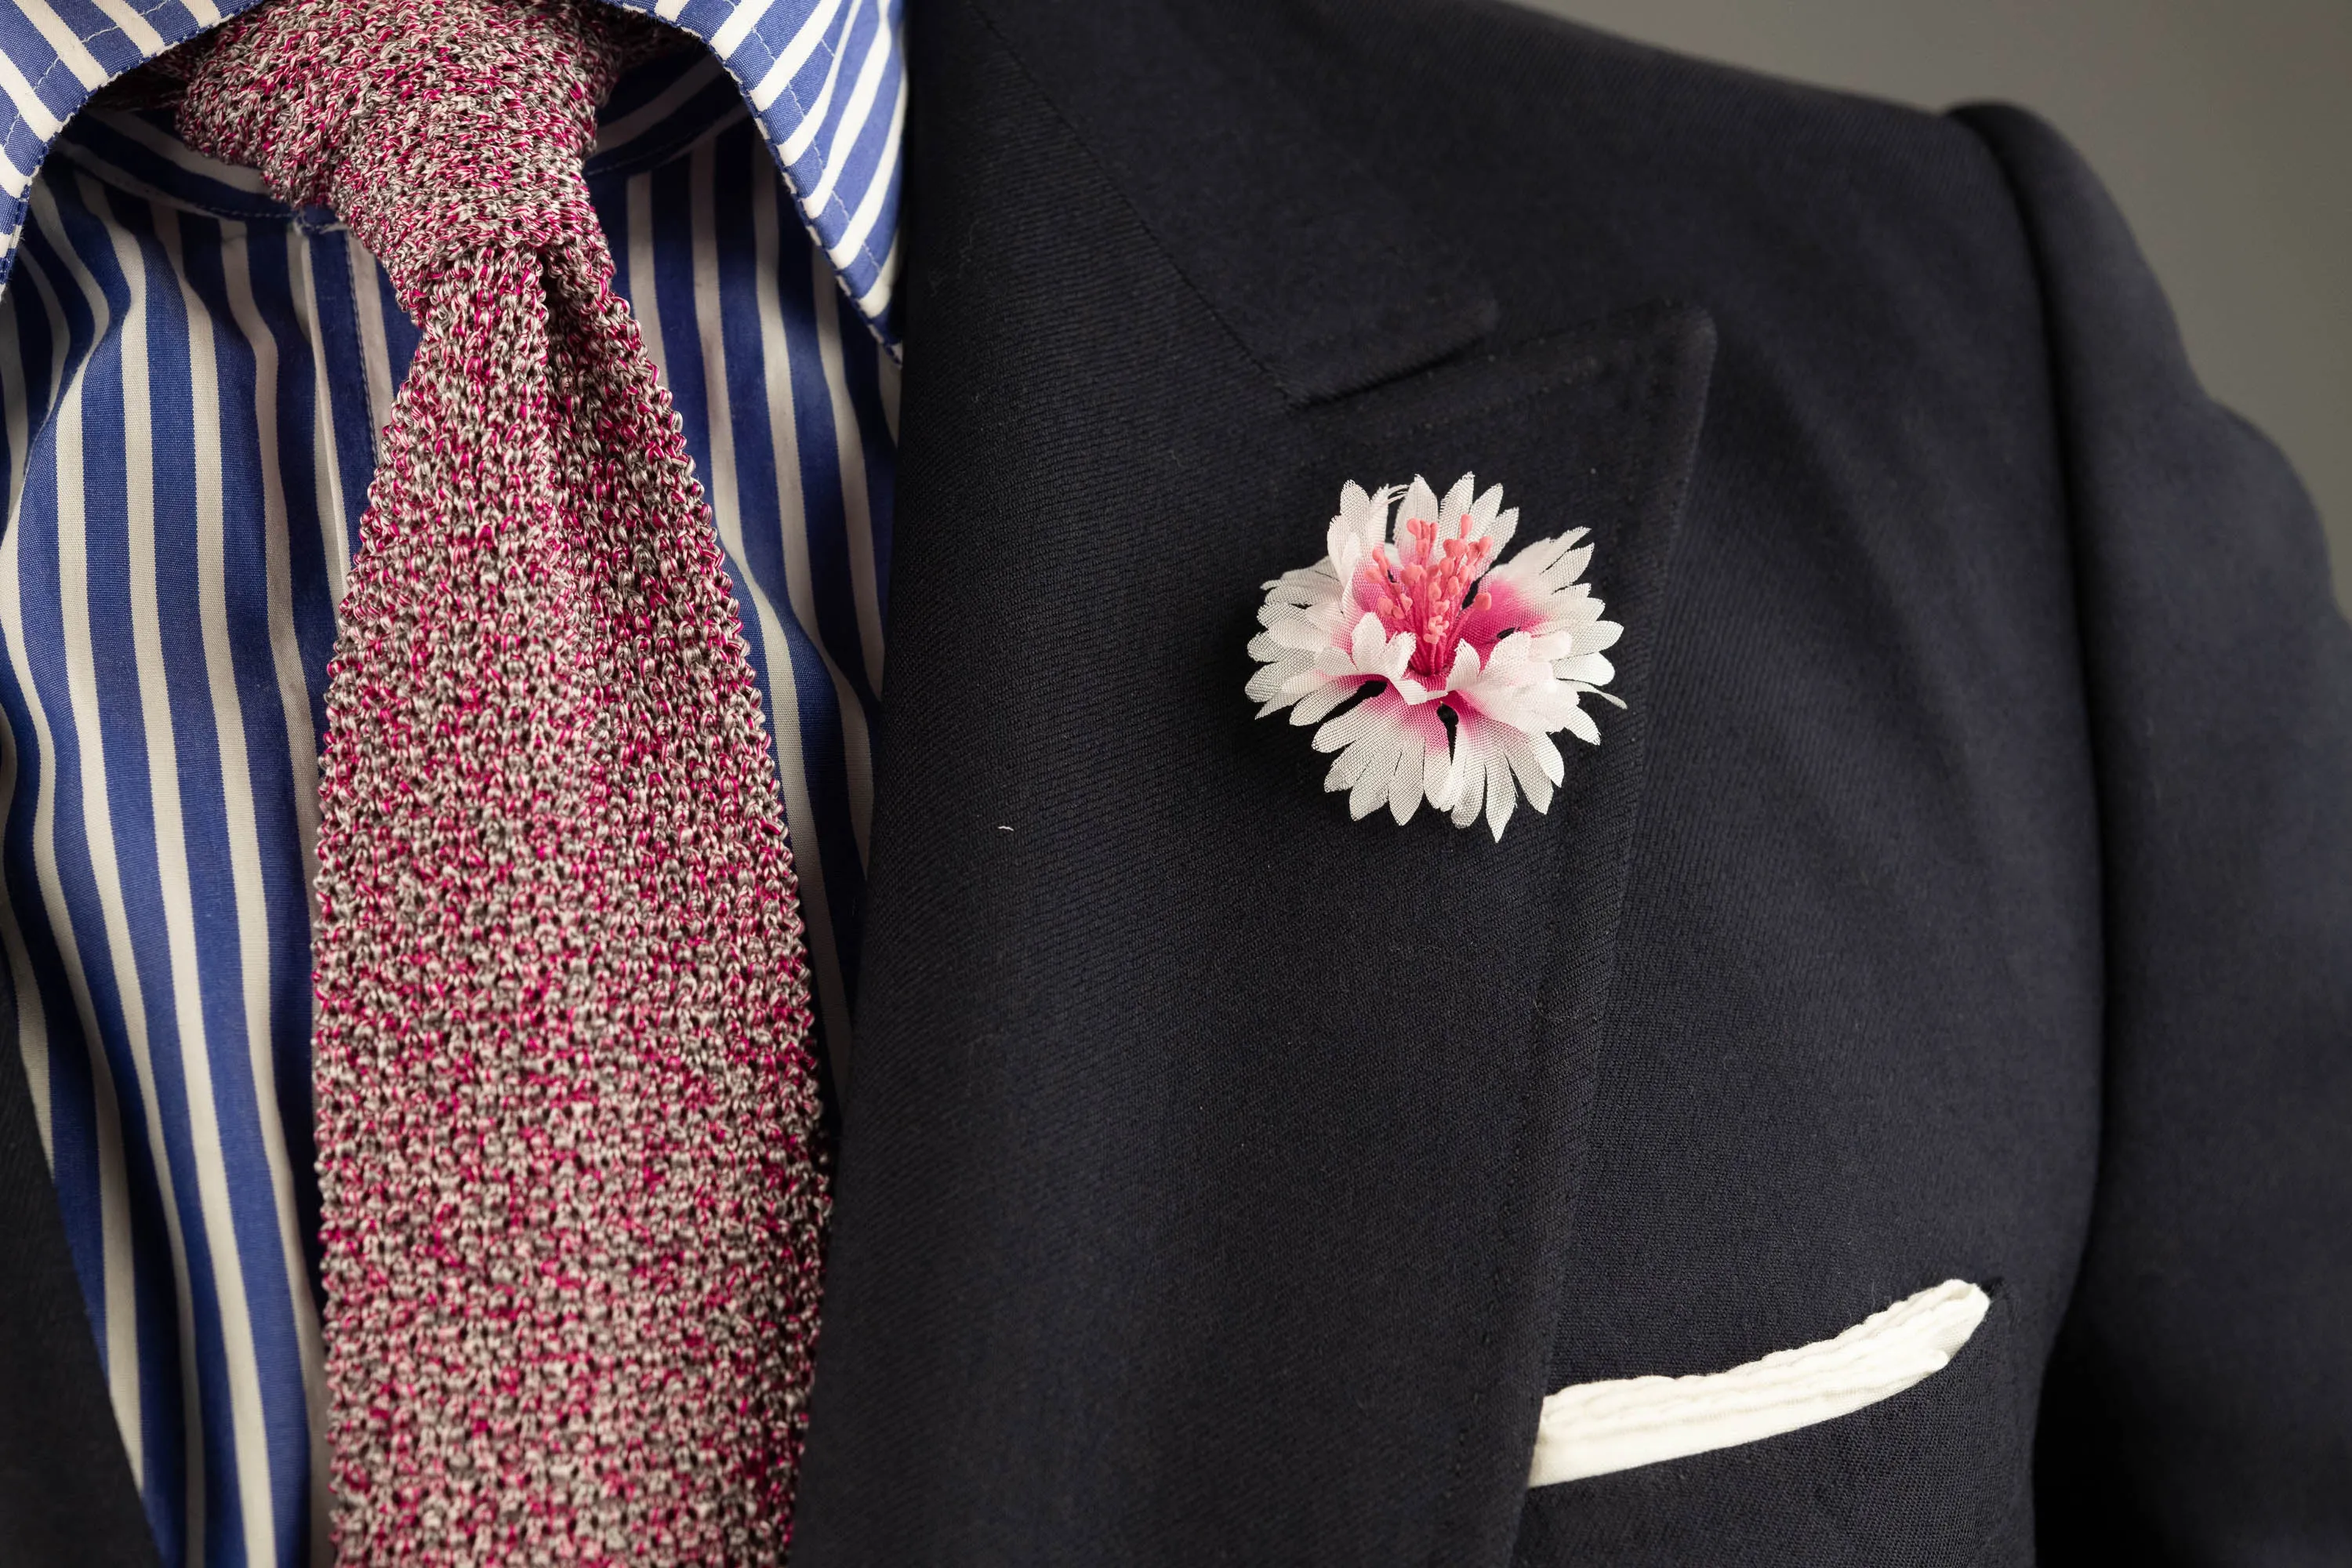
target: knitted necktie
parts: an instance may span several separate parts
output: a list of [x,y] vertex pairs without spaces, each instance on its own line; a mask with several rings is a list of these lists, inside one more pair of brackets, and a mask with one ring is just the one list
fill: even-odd
[[186,65],[181,133],[212,156],[256,166],[282,201],[331,206],[385,268],[422,338],[384,428],[331,666],[318,847],[314,1057],[335,1535],[343,1563],[777,1563],[783,1557],[816,1320],[825,1200],[793,871],[749,653],[679,425],[625,301],[581,172],[598,103],[651,30],[596,0],[266,0],[227,25]]

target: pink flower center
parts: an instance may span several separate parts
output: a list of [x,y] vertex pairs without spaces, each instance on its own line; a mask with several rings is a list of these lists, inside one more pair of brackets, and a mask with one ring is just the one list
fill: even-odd
[[1438,524],[1416,518],[1404,523],[1409,542],[1381,546],[1366,564],[1372,580],[1361,598],[1377,598],[1372,606],[1388,636],[1410,631],[1415,638],[1409,669],[1426,682],[1442,683],[1450,672],[1469,616],[1492,607],[1492,594],[1481,590],[1473,599],[1469,592],[1487,568],[1495,549],[1492,539],[1472,539],[1473,520],[1466,512],[1460,520],[1457,536],[1440,538]]

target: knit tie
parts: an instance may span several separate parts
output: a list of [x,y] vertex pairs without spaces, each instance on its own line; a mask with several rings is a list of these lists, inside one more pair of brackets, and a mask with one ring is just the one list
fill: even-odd
[[595,0],[266,0],[224,27],[186,68],[182,134],[215,158],[256,165],[282,201],[331,206],[385,268],[422,338],[384,428],[330,675],[316,879],[314,1081],[324,1261],[327,1415],[340,1561],[350,1563],[778,1563],[783,1556],[810,1373],[827,1205],[810,1056],[807,977],[777,781],[741,627],[678,422],[625,304],[581,172],[599,102],[649,28]]

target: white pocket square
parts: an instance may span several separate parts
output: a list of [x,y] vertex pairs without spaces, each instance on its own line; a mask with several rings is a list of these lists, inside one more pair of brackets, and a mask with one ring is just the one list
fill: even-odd
[[1979,1287],[1957,1279],[1915,1294],[1828,1340],[1781,1351],[1721,1373],[1677,1377],[1648,1376],[1570,1385],[1544,1399],[1528,1484],[1538,1488],[1769,1437],[1842,1415],[1897,1394],[1945,1367],[1972,1334],[1989,1310],[1989,1299]]

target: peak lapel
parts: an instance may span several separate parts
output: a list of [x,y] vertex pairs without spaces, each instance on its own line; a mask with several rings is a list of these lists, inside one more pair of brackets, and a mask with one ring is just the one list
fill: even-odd
[[[824,1339],[794,1548],[797,1568],[863,1563],[1500,1561],[1517,1521],[1592,1063],[1607,1037],[1608,981],[1671,544],[1703,401],[1713,336],[1696,311],[1652,307],[1533,342],[1480,337],[1494,310],[1476,277],[1282,94],[1149,6],[1030,12],[1027,0],[949,3],[912,36],[906,378],[892,636],[858,1039],[851,1072]],[[1526,540],[1591,526],[1596,588],[1628,628],[1599,750],[1575,746],[1549,816],[1521,810],[1501,843],[1434,819],[1350,821],[1304,730],[1252,718],[1245,648],[1263,581],[1318,556],[1340,485],[1464,472],[1505,484]]]

